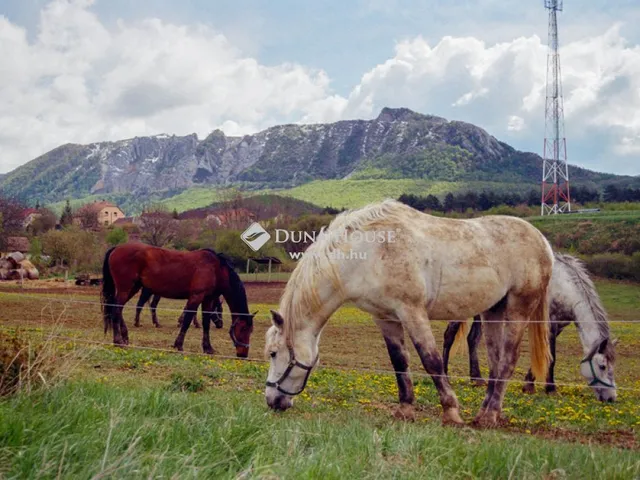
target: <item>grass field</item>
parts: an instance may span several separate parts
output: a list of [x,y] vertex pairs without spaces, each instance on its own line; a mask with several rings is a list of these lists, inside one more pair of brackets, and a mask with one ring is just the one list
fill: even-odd
[[[200,330],[189,330],[183,355],[168,350],[176,334],[175,321],[184,302],[162,300],[159,315],[164,328],[152,329],[148,311],[143,312],[143,327],[132,328],[133,303],[125,309],[133,346],[149,349],[121,349],[89,342],[110,342],[101,330],[97,291],[87,288],[23,290],[5,284],[0,295],[0,323],[2,331],[17,331],[36,340],[48,334],[56,324],[60,354],[72,352],[80,357],[68,380],[37,392],[0,399],[0,477],[119,478],[319,478],[637,478],[640,473],[640,324],[614,322],[640,319],[640,285],[597,281],[597,286],[612,321],[613,336],[620,339],[616,372],[619,394],[616,404],[599,404],[578,373],[581,350],[574,327],[559,336],[556,380],[560,385],[558,395],[524,395],[517,381],[510,385],[506,396],[503,422],[498,430],[457,429],[440,427],[440,409],[432,382],[423,375],[414,351],[411,356],[417,399],[416,423],[396,422],[391,414],[397,402],[397,390],[382,338],[368,316],[353,307],[345,306],[330,320],[320,343],[321,367],[313,373],[306,391],[297,399],[294,408],[280,415],[267,410],[263,396],[267,365],[261,359],[268,310],[276,305],[282,285],[247,284],[251,310],[258,310],[249,361],[235,360],[227,332],[228,318],[224,329],[211,331],[216,357],[189,353],[200,351]],[[469,385],[466,354],[454,357],[450,372],[465,420],[470,421],[481,403],[485,390]],[[513,380],[521,380],[529,364],[526,344]],[[432,322],[436,338],[441,343],[444,322]],[[481,369],[486,376],[486,358],[481,348]]]
[[[390,180],[386,179],[374,180],[330,180],[314,181],[289,189],[250,191],[243,192],[243,196],[261,193],[272,193],[283,196],[287,196],[312,203],[321,207],[348,208],[354,208],[363,206],[369,203],[387,198],[397,198],[403,193],[420,195],[425,196],[429,194],[440,195],[451,192],[471,190],[480,191],[487,190],[499,192],[512,191],[528,191],[532,186],[527,185],[492,182],[453,182],[407,179]],[[220,189],[210,188],[192,188],[186,190],[178,195],[166,199],[161,202],[171,210],[175,208],[178,212],[207,206],[220,198]]]

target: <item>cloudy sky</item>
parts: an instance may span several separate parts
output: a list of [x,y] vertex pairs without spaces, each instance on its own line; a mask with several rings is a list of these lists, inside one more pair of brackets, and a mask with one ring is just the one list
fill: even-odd
[[[160,133],[185,134],[195,132],[202,138],[217,127],[229,135],[251,133],[282,122],[329,122],[342,119],[375,118],[384,106],[401,107],[477,124],[518,149],[540,153],[544,132],[544,88],[546,72],[547,17],[542,0],[317,0],[233,0],[0,0],[0,173],[8,171],[63,143],[86,143]],[[640,8],[634,0],[567,0],[559,20],[569,162],[600,171],[640,175],[640,28]]]

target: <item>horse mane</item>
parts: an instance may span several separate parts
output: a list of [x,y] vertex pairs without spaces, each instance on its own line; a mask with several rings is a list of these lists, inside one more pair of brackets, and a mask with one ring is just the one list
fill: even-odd
[[[584,302],[588,307],[593,315],[602,340],[610,339],[610,331],[607,314],[601,302],[594,284],[583,261],[573,256],[555,252],[554,256],[556,261],[564,265],[575,287],[579,289]],[[605,353],[607,360],[614,361],[614,351],[609,341]]]
[[235,269],[233,261],[229,257],[222,253],[217,252],[210,248],[204,248],[203,251],[206,251],[214,255],[220,262],[221,266],[226,267],[228,271],[231,290],[235,292],[234,299],[238,302],[235,308],[239,307],[244,311],[233,311],[230,313],[237,313],[243,315],[244,319],[250,324],[252,324],[252,317],[249,313],[248,306],[248,302],[246,294],[246,290],[242,281]]
[[280,308],[284,323],[283,333],[287,343],[291,342],[295,331],[300,327],[305,316],[321,308],[322,306],[316,287],[318,279],[328,277],[335,289],[342,295],[342,283],[336,267],[330,258],[330,254],[336,250],[340,244],[344,242],[344,238],[341,234],[365,229],[374,222],[379,224],[390,218],[406,216],[407,212],[413,209],[395,200],[389,199],[357,209],[353,209],[345,211],[336,216],[322,234],[317,236],[316,241],[309,246],[292,273],[280,301]]

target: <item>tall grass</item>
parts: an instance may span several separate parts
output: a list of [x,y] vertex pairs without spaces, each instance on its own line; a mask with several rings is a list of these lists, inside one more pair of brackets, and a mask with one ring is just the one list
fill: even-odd
[[6,477],[85,478],[458,478],[633,478],[640,474],[640,462],[636,452],[603,447],[566,444],[524,436],[507,436],[503,433],[441,427],[438,422],[408,424],[391,421],[386,415],[373,419],[351,411],[298,415],[293,412],[278,414],[267,411],[262,396],[213,390],[203,393],[182,393],[158,386],[134,386],[79,382],[34,395],[22,395],[10,401],[0,402],[0,416],[5,419],[0,425],[0,464]]

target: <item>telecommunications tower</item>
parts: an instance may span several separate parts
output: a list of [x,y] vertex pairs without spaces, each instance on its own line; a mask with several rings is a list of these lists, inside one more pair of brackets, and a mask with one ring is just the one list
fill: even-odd
[[570,211],[569,177],[567,164],[566,141],[564,129],[563,98],[562,94],[560,60],[558,44],[557,12],[563,10],[563,0],[544,0],[545,8],[549,9],[547,72],[545,115],[545,135],[543,153],[543,167],[541,191],[541,215],[562,213]]

